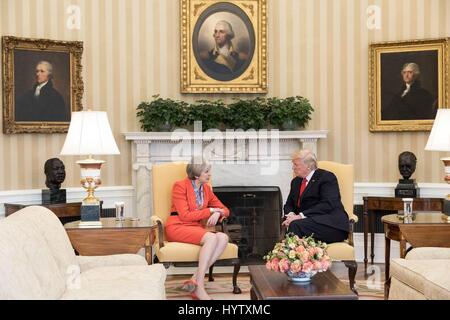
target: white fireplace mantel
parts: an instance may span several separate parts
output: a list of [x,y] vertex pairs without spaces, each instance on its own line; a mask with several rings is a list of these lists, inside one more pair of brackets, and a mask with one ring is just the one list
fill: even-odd
[[[132,142],[132,166],[133,170],[132,183],[135,189],[135,211],[139,217],[144,218],[151,216],[152,212],[151,185],[151,170],[154,163],[177,161],[189,161],[191,156],[200,152],[214,164],[213,170],[214,176],[213,185],[264,185],[279,186],[285,200],[289,191],[289,182],[292,176],[290,156],[295,149],[306,148],[317,153],[318,139],[327,139],[328,130],[306,131],[280,131],[276,130],[242,131],[234,131],[190,132],[186,130],[178,130],[174,132],[130,132],[124,133],[125,139]],[[272,173],[268,172],[275,167]]]

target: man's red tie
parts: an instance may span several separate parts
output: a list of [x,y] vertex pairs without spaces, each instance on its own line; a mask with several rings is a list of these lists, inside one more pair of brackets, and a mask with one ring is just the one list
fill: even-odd
[[307,180],[306,178],[303,178],[300,188],[300,190],[298,200],[297,206],[300,207],[300,200],[301,196],[305,189],[308,181]]

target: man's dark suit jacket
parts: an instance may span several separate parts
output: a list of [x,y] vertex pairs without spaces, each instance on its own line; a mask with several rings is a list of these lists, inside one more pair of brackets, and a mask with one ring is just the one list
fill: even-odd
[[34,85],[33,89],[28,91],[25,95],[19,98],[15,107],[15,121],[59,121],[66,122],[70,121],[70,111],[68,107],[66,107],[64,100],[61,94],[54,88],[51,80],[49,80],[45,86],[41,89],[39,97],[35,97],[34,95],[37,85]]
[[317,169],[314,173],[307,185],[300,199],[300,207],[297,206],[302,178],[296,177],[292,180],[290,193],[284,207],[285,214],[292,212],[297,214],[301,212],[309,219],[311,219],[317,223],[329,226],[344,231],[349,231],[349,220],[341,201],[340,193],[337,178],[333,173],[322,169]]

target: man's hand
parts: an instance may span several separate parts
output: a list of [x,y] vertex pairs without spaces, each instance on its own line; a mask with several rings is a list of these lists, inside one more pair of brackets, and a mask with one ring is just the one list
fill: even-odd
[[209,218],[206,225],[209,226],[215,226],[221,215],[220,211],[215,211]]
[[285,215],[286,219],[285,220],[282,224],[282,226],[288,227],[291,222],[297,220],[302,219],[303,218],[299,215],[296,215],[292,212],[288,213],[290,214]]

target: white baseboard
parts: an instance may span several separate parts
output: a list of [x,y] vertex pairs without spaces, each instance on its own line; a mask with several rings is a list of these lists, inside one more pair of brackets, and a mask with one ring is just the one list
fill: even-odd
[[[96,196],[103,201],[103,208],[114,208],[114,203],[121,201],[125,203],[125,216],[130,217],[134,216],[133,212],[134,196],[134,190],[133,186],[113,186],[111,187],[99,187],[95,192]],[[41,202],[41,189],[32,189],[29,190],[0,191],[0,219],[4,218],[5,212],[4,203],[33,204],[37,204]],[[67,202],[80,202],[86,195],[85,189],[81,188],[66,188],[66,192]]]
[[[388,197],[393,197],[397,183],[354,183],[354,204],[363,204],[363,197],[367,196]],[[450,193],[450,184],[440,183],[418,183],[418,187],[420,192],[420,197],[443,198]]]

